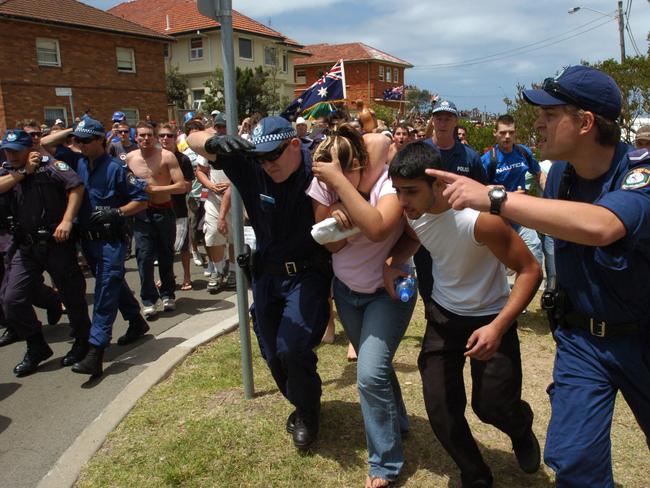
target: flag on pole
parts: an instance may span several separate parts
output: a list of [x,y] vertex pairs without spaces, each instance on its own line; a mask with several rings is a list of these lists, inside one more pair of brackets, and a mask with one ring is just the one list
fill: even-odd
[[403,99],[404,90],[404,86],[400,86],[389,89],[384,90],[383,96],[383,100],[388,100],[399,101]]
[[323,102],[340,102],[345,100],[345,77],[343,60],[339,60],[331,69],[298,96],[280,115],[288,120],[293,120],[300,114]]

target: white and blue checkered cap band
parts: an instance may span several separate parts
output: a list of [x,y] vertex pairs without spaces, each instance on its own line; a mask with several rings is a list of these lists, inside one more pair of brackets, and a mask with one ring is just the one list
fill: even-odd
[[251,142],[256,145],[259,144],[270,142],[280,141],[296,137],[297,133],[295,129],[291,127],[292,128],[288,128],[282,132],[264,135],[257,137],[253,136]]
[[104,132],[95,130],[91,130],[84,127],[78,127],[78,126],[74,129],[74,133],[82,133],[95,136],[105,136]]

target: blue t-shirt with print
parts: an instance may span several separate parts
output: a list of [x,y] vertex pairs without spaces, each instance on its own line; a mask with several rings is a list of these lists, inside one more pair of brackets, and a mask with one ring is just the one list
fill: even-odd
[[[517,191],[518,188],[525,189],[525,181],[526,173],[529,172],[534,175],[538,175],[541,170],[538,162],[528,147],[518,144],[508,153],[502,152],[498,145],[494,148],[497,164],[494,178],[488,183],[505,186],[506,191]],[[488,176],[492,157],[492,149],[481,157],[481,161]],[[530,165],[528,159],[522,151],[529,155]]]

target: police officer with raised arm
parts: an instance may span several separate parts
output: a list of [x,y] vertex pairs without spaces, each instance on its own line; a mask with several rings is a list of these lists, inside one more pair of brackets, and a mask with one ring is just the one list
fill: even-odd
[[650,152],[646,148],[633,151],[620,140],[619,118],[622,100],[619,88],[609,75],[590,67],[572,65],[555,78],[546,78],[541,89],[524,91],[523,96],[530,103],[539,107],[539,116],[535,122],[542,158],[565,162],[554,163],[548,176],[544,199],[506,191],[499,187],[488,188],[461,176],[434,170],[427,171],[449,184],[443,193],[455,209],[468,207],[499,214],[513,221],[554,237],[558,290],[547,292],[544,306],[549,309],[557,345],[552,384],[549,388],[552,412],[545,448],[545,461],[556,473],[557,487],[613,487],[610,430],[617,391],[622,393],[647,439],[650,432],[650,212]]
[[35,372],[41,362],[50,357],[53,353],[45,340],[33,307],[44,270],[51,275],[62,296],[73,331],[74,345],[61,361],[63,366],[68,366],[82,360],[88,351],[88,338],[90,323],[85,295],[86,286],[84,277],[78,265],[75,244],[71,237],[73,222],[80,207],[84,192],[82,181],[67,164],[30,151],[32,147],[32,136],[23,130],[7,130],[0,147],[6,152],[7,164],[0,168],[0,193],[11,192],[11,202],[12,214],[15,219],[14,236],[17,248],[11,259],[3,285],[3,306],[7,323],[27,344],[27,351],[23,359],[14,369],[15,375],[21,377]]
[[95,279],[93,312],[89,343],[89,352],[83,360],[73,365],[72,371],[93,376],[101,375],[104,349],[110,344],[113,326],[118,309],[129,323],[127,333],[117,341],[121,344],[128,343],[147,332],[150,328],[140,313],[140,306],[126,282],[124,262],[127,249],[127,230],[124,218],[146,209],[148,197],[145,192],[146,183],[128,172],[120,159],[111,156],[107,153],[104,127],[94,119],[86,118],[79,122],[72,133],[81,149],[84,156],[78,162],[77,171],[87,190],[79,214],[79,231],[83,251]]

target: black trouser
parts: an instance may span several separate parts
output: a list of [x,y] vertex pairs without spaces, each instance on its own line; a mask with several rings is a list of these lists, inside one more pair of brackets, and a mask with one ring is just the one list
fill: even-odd
[[71,242],[49,244],[46,250],[38,251],[33,247],[21,246],[15,253],[7,270],[4,282],[3,305],[8,326],[14,329],[20,338],[25,339],[41,331],[41,326],[32,306],[43,301],[39,294],[42,289],[42,275],[45,270],[52,276],[54,282],[58,288],[66,307],[70,324],[73,330],[71,336],[75,338],[87,338],[89,334],[90,322],[85,296],[86,290],[86,282],[77,262],[75,245]]
[[[423,383],[424,401],[431,426],[440,442],[460,468],[463,484],[468,484],[477,479],[484,478],[492,479],[490,471],[483,459],[465,418],[466,397],[463,376],[465,344],[473,331],[491,322],[495,316],[469,317],[456,315],[435,304],[434,317],[427,322],[427,327],[418,363]],[[472,388],[472,408],[481,421],[493,425],[514,439],[521,439],[532,425],[533,414],[529,405],[521,399],[522,376],[519,343],[515,322],[502,338],[501,344],[494,356],[488,361],[471,360]]]

